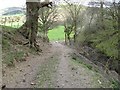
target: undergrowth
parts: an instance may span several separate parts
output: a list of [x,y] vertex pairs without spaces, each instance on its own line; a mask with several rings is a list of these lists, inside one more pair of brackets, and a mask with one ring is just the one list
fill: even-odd
[[17,44],[16,45],[16,40],[15,42],[13,38],[16,33],[16,30],[13,28],[4,26],[3,28],[3,32],[2,35],[3,33],[2,38],[2,56],[3,64],[6,64],[8,66],[15,66],[15,62],[22,61],[23,61],[23,58],[25,58],[27,51],[28,50],[24,50],[26,49],[22,47],[24,46]]
[[[75,64],[75,66],[80,65],[86,68],[91,71],[93,71],[97,74],[95,75],[97,76],[93,77],[94,81],[98,81],[98,80],[102,82],[101,84],[97,83],[99,84],[95,83],[96,87],[100,86],[98,87],[102,88],[106,87],[113,88],[113,90],[119,90],[120,87],[119,82],[116,81],[111,79],[112,80],[107,80],[107,78],[105,82],[105,78],[100,74],[98,70],[100,70],[94,67],[90,64],[85,63],[84,59],[81,57],[77,57],[74,55],[72,55],[71,60],[72,60],[72,64]],[[103,78],[104,78],[104,79],[103,80]],[[93,83],[94,83],[94,82],[93,81]]]

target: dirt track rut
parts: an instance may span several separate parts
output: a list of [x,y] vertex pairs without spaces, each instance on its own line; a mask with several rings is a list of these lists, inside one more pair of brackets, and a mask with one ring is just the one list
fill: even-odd
[[[6,84],[8,88],[31,88],[35,87],[50,88],[93,88],[98,87],[96,88],[103,87],[110,87],[109,82],[103,77],[99,74],[91,70],[90,70],[81,64],[79,64],[75,61],[72,59],[71,55],[74,51],[74,50],[60,43],[56,42],[52,42],[50,47],[46,51],[40,55],[32,55],[26,59],[28,60],[17,64],[15,68],[8,68],[5,70],[5,74],[3,77],[3,83],[5,83]],[[53,63],[54,62],[56,63]]]

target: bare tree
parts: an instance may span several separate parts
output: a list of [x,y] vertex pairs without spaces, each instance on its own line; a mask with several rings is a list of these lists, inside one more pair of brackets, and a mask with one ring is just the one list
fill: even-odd
[[54,7],[50,9],[50,8],[43,7],[45,8],[41,8],[39,11],[39,27],[41,32],[43,32],[43,36],[44,34],[43,39],[45,42],[46,40],[49,41],[48,38],[47,34],[49,29],[51,29],[54,23],[57,22],[57,9],[58,8]]
[[71,23],[72,21],[71,26],[75,27],[73,29],[72,27],[74,34],[74,42],[76,42],[77,32],[78,26],[80,22],[80,16],[82,9],[83,9],[81,4],[79,3],[76,4],[68,2],[69,1],[63,0],[67,3],[67,7],[66,5],[65,8],[69,17],[71,18]]

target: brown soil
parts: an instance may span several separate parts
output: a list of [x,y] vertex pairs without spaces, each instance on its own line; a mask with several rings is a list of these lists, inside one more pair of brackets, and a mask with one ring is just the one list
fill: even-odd
[[[71,54],[74,53],[74,50],[58,42],[53,42],[46,47],[44,47],[43,51],[44,52],[39,55],[33,55],[31,54],[28,58],[27,56],[27,60],[20,63],[18,63],[13,67],[10,68],[6,67],[4,71],[3,82],[3,84],[6,84],[6,87],[9,88],[29,88],[38,87],[51,88],[49,87],[56,88],[92,88],[107,87],[111,87],[111,85],[107,79],[105,78],[100,74],[94,71],[90,70],[83,65],[78,63],[72,59]],[[57,63],[52,63],[55,62]],[[44,83],[43,81],[44,79]],[[50,70],[52,71],[49,71]],[[42,75],[43,74],[45,75]],[[40,84],[41,83],[43,84]]]

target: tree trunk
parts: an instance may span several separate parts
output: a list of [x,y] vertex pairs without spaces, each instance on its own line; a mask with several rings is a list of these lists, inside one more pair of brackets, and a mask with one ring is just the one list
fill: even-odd
[[29,14],[30,16],[30,6],[31,4],[27,2],[26,3],[26,22],[17,30],[27,39],[29,39],[30,31],[30,27],[29,26],[31,25],[29,25],[31,21],[29,20],[31,20]]
[[65,32],[65,43],[67,46],[67,36]]
[[39,16],[38,11],[40,9],[36,8],[38,7],[37,4],[38,6],[37,2],[31,2],[33,3],[29,2],[28,1],[28,6],[29,14],[28,12],[29,15],[28,16],[29,22],[27,23],[30,30],[29,34],[30,34],[29,40],[30,38],[30,43],[31,47],[34,47],[36,43],[36,40],[38,28],[38,14]]
[[71,45],[70,34],[67,35],[67,36],[69,44],[70,45]]
[[26,15],[27,13],[26,18],[26,22],[22,25],[24,26],[21,26],[18,30],[25,38],[29,39],[30,46],[32,47],[36,47],[37,45],[36,44],[36,40],[38,28],[38,20],[39,12],[38,14],[39,8],[45,7],[49,7],[49,3],[51,6],[52,2],[41,2],[43,3],[35,2],[26,2]]
[[74,23],[74,44],[76,42],[77,32],[77,20],[75,20]]
[[28,39],[29,39],[30,43],[29,41],[31,47],[35,46],[36,42],[36,38],[38,29],[38,14],[39,16],[38,12],[39,8],[38,10],[38,2],[26,2],[26,6],[27,4],[26,9],[26,13],[27,13],[26,17],[26,21],[23,25],[23,26],[19,28],[19,32],[25,37]]

